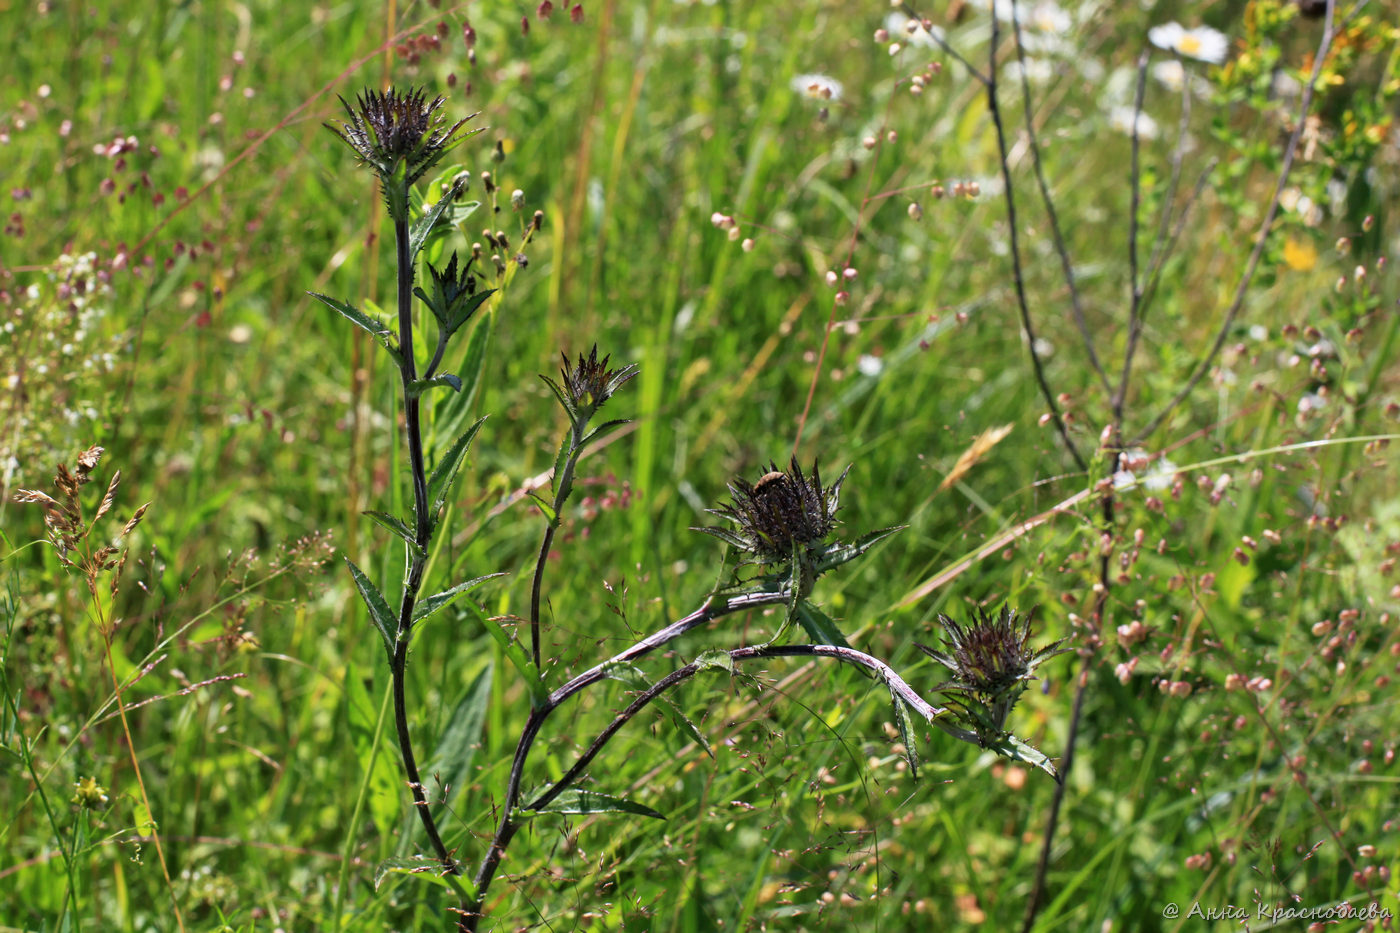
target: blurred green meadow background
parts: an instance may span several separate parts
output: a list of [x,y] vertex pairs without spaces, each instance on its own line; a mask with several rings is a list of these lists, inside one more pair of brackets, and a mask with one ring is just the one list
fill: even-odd
[[[0,1],[0,198],[0,616],[3,620],[0,930],[449,930],[448,892],[429,877],[380,872],[387,859],[426,852],[391,739],[382,653],[340,557],[394,580],[399,545],[360,513],[407,503],[392,367],[306,291],[391,307],[390,233],[374,183],[324,127],[362,87],[422,86],[485,131],[451,153],[481,204],[454,246],[503,230],[513,244],[536,209],[545,222],[472,345],[486,348],[475,392],[447,400],[429,431],[440,450],[455,419],[485,415],[429,586],[506,571],[473,595],[495,616],[523,613],[543,520],[524,491],[542,482],[565,426],[540,375],[592,346],[642,370],[607,406],[633,423],[587,457],[546,578],[546,668],[555,685],[700,605],[722,568],[720,542],[697,533],[736,476],[752,481],[793,454],[835,476],[850,463],[840,519],[851,534],[898,523],[907,530],[821,582],[814,598],[851,638],[927,690],[946,678],[912,643],[938,643],[937,614],[968,620],[975,606],[1036,608],[1036,642],[1070,639],[1008,726],[1068,769],[1061,810],[1046,840],[1056,785],[1046,774],[920,729],[918,780],[908,773],[882,686],[844,668],[784,661],[687,682],[673,697],[713,746],[713,758],[659,711],[638,717],[590,770],[590,787],[654,807],[667,819],[540,817],[515,840],[490,900],[486,929],[783,930],[1017,929],[1060,930],[1196,930],[1249,916],[1251,929],[1309,927],[1258,908],[1397,910],[1396,675],[1400,652],[1400,505],[1395,454],[1400,51],[1395,2],[1340,3],[1326,57],[1316,59],[1325,24],[1291,2],[1022,3],[1018,56],[1007,5],[973,2],[918,9],[883,2],[273,3]],[[409,671],[413,730],[450,847],[473,865],[489,837],[528,698],[496,643],[463,613],[442,612],[416,636]],[[44,509],[14,501],[94,444],[106,450],[83,495],[89,520],[115,470],[122,478],[90,541],[109,543],[144,502],[115,595],[105,574],[93,594],[45,541]],[[556,779],[629,695],[612,683],[552,718],[526,784]],[[657,678],[714,645],[765,641],[778,617],[759,613],[691,634],[643,665]],[[986,87],[957,57],[985,76],[995,61],[1031,340],[1018,307],[1003,171]],[[1230,43],[1219,65],[1152,45],[1148,30],[1171,22],[1217,29]],[[1074,278],[1072,296],[1034,168],[1037,153]],[[1251,253],[1274,200],[1277,214],[1251,277]],[[1033,355],[1077,454],[1057,431]],[[1315,64],[1320,86],[1302,123],[1299,109]]]

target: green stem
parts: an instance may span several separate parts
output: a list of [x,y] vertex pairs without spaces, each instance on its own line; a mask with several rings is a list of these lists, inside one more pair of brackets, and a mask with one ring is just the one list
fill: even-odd
[[530,624],[533,659],[536,668],[542,671],[540,635],[540,615],[542,584],[547,557],[560,521],[560,511],[571,492],[573,476],[581,449],[581,444],[586,426],[585,421],[572,425],[570,446],[555,480],[555,496],[553,504],[554,515],[548,523],[537,559],[532,582],[530,614]]

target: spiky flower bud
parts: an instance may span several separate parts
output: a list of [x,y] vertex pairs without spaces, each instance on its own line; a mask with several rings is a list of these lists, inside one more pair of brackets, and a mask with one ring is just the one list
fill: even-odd
[[422,89],[400,92],[392,87],[386,92],[366,91],[357,96],[354,108],[341,97],[349,120],[325,125],[355,151],[362,163],[370,166],[380,178],[384,195],[392,217],[398,222],[408,217],[408,189],[442,158],[446,151],[466,137],[458,134],[470,116],[448,127],[446,116],[439,111],[446,99],[440,96],[428,101]]
[[576,364],[571,364],[567,354],[563,354],[564,366],[560,371],[561,383],[547,376],[540,376],[549,386],[576,426],[580,427],[625,383],[636,375],[639,370],[635,363],[616,370],[608,370],[610,355],[605,355],[600,361],[597,357],[597,347],[595,343],[587,357],[580,354]]
[[973,625],[964,626],[941,614],[938,619],[944,629],[944,652],[916,643],[916,647],[952,671],[954,678],[934,688],[952,695],[951,704],[985,744],[994,743],[1001,738],[1006,717],[1042,662],[1068,649],[1061,647],[1063,639],[1037,651],[1030,646],[1031,611],[1019,618],[1017,612],[1004,605],[996,616],[978,608]]

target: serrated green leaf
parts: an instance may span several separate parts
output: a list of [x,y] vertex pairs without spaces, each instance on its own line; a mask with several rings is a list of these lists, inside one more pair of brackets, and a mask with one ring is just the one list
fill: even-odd
[[417,554],[421,556],[424,550],[416,543],[414,531],[402,520],[386,512],[370,510],[362,513],[384,527],[388,528],[403,540]]
[[465,190],[466,185],[464,180],[457,183],[434,204],[424,214],[412,227],[410,234],[409,247],[410,262],[416,262],[418,256],[438,222],[453,205],[455,201]]
[[464,789],[471,780],[471,769],[481,738],[489,706],[494,667],[489,663],[466,689],[454,708],[425,773],[440,775],[449,790],[449,805],[452,791]]
[[892,690],[891,695],[895,723],[899,733],[901,742],[905,749],[905,756],[908,764],[911,777],[917,780],[919,762],[915,739],[909,724],[910,711],[905,701]]
[[481,576],[454,586],[446,590],[421,600],[416,605],[413,612],[413,618],[415,623],[422,621],[446,606],[462,594],[468,592],[488,580],[506,575],[498,572]]
[[442,863],[435,859],[418,856],[385,859],[376,865],[373,880],[374,887],[377,891],[384,879],[392,874],[410,875],[443,888],[453,890],[461,888],[471,892],[474,888],[470,881],[459,876],[455,880],[455,886],[444,874]]
[[450,492],[454,480],[469,446],[485,421],[484,416],[457,439],[434,468],[428,482],[428,493],[431,504],[430,511],[431,522],[435,524]]
[[697,667],[697,672],[708,670],[721,670],[730,674],[735,673],[735,665],[733,659],[729,653],[721,649],[710,649],[701,653],[693,662]]
[[311,297],[315,298],[342,315],[375,337],[394,336],[391,328],[378,319],[345,302],[320,293],[308,292]]
[[537,503],[536,504],[541,510],[549,523],[553,526],[557,521],[557,514],[552,504],[546,501],[534,492],[530,492],[526,494]]
[[797,619],[815,644],[823,644],[847,648],[851,647],[832,619],[806,601],[802,601],[797,607]]
[[381,634],[386,652],[391,659],[393,656],[397,630],[397,621],[383,596],[373,582],[346,556],[345,561],[348,566],[355,584],[369,612],[371,620]]
[[548,804],[533,812],[541,813],[545,812],[554,813],[580,815],[614,812],[629,813],[664,820],[664,816],[654,809],[623,798],[578,788],[569,788]]
[[522,676],[530,693],[532,704],[539,706],[548,699],[548,692],[544,685],[539,671],[520,644],[508,634],[499,623],[485,614],[479,606],[469,600],[465,604],[469,614],[488,631],[501,647],[507,658]]
[[747,549],[748,543],[736,533],[727,529],[708,527],[693,527],[692,530],[713,536],[738,549]]
[[389,832],[397,825],[402,812],[399,797],[401,779],[392,755],[381,742],[379,713],[364,684],[362,676],[353,665],[347,665],[344,682],[347,723],[351,746],[369,784],[367,799],[370,815],[381,832]]
[[561,405],[569,416],[572,423],[578,419],[578,410],[562,387],[552,378],[546,375],[540,374],[540,378],[548,385]]
[[1045,771],[1058,783],[1063,779],[1049,757],[1014,735],[1006,733],[999,742],[988,747],[1007,758],[1024,762]]
[[486,289],[475,293],[458,305],[452,318],[447,324],[447,330],[449,335],[461,328],[475,313],[488,298],[498,290],[494,289]]
[[827,549],[816,562],[815,566],[818,573],[824,572],[859,557],[871,549],[874,545],[909,526],[899,525],[876,530],[863,535],[851,544],[839,544]]
[[[692,720],[687,717],[675,702],[665,695],[658,694],[655,699],[659,702],[677,729],[681,732],[689,735],[692,740],[701,746],[712,759],[715,758],[711,745]],[[620,681],[636,692],[644,692],[654,686],[644,673],[634,665],[624,662],[619,662],[605,667],[606,676]]]

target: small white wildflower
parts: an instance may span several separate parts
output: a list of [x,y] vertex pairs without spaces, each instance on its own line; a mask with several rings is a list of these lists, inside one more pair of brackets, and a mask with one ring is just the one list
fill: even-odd
[[819,74],[802,74],[795,77],[791,83],[792,89],[813,99],[824,101],[834,101],[839,100],[843,91],[843,84],[830,76]]
[[1178,469],[1175,463],[1164,457],[1160,457],[1149,466],[1143,481],[1144,488],[1153,492],[1161,492],[1170,488]]
[[[1134,107],[1120,106],[1112,109],[1109,115],[1109,123],[1112,128],[1126,134],[1132,134],[1134,126]],[[1157,122],[1145,112],[1137,112],[1136,117],[1136,132],[1139,138],[1146,139],[1156,139],[1159,134],[1159,128]]]
[[1148,29],[1148,40],[1157,47],[1169,50],[1186,57],[1216,64],[1223,64],[1228,54],[1229,44],[1226,35],[1204,25],[1188,30],[1175,21]]
[[1178,59],[1160,61],[1153,64],[1151,70],[1152,77],[1171,91],[1180,92],[1185,85],[1186,75],[1185,68]]
[[937,25],[930,29],[924,26],[922,21],[911,18],[902,12],[896,11],[889,14],[885,21],[885,28],[890,35],[904,36],[909,45],[935,50],[946,34]]
[[1062,35],[1068,32],[1072,26],[1071,16],[1057,4],[1048,0],[1044,0],[1032,7],[1027,22],[1030,27],[1048,35]]
[[868,354],[864,354],[859,357],[857,364],[857,369],[861,374],[872,378],[879,375],[883,368],[883,361],[878,357]]
[[[1027,81],[1032,84],[1045,84],[1054,78],[1054,68],[1052,64],[1044,59],[1034,58],[1026,58],[1024,68],[1024,74]],[[1012,61],[1007,67],[1007,73],[1012,80],[1020,80],[1022,73],[1022,67],[1020,61]]]

